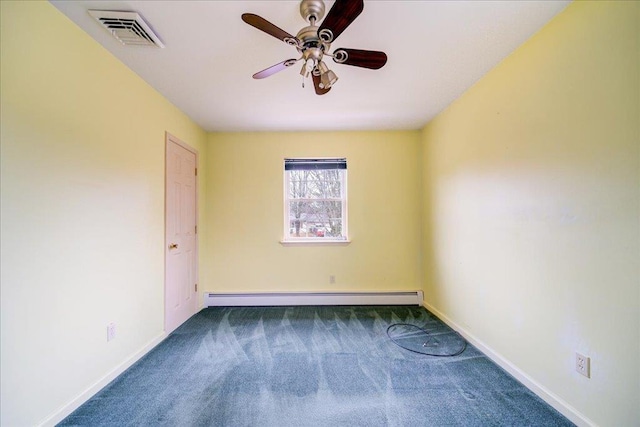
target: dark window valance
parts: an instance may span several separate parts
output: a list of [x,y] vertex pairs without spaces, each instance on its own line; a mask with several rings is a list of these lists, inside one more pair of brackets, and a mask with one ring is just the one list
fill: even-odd
[[285,170],[329,170],[340,169],[347,170],[347,165],[346,158],[340,158],[318,159],[308,158],[310,159],[285,159]]

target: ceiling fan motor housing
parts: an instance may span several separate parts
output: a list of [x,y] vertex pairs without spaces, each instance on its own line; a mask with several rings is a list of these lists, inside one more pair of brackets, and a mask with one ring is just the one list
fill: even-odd
[[329,45],[318,38],[317,26],[307,26],[299,31],[296,37],[301,42],[297,50],[302,54],[305,60],[311,59],[315,60],[316,63],[320,61],[325,51],[328,51]]
[[329,50],[329,45],[321,40],[318,34],[317,22],[323,18],[325,13],[325,6],[323,0],[302,0],[300,3],[300,12],[303,18],[311,24],[303,28],[299,31],[296,37],[300,42],[298,46],[298,51],[302,54],[305,61],[312,60],[314,64],[318,64],[322,59],[324,52]]

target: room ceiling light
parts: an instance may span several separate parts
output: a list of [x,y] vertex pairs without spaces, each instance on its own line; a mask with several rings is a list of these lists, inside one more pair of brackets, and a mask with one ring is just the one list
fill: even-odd
[[334,83],[339,79],[334,72],[328,69],[327,65],[321,60],[318,65],[318,70],[320,74],[321,81],[319,85],[321,89],[330,89]]
[[311,73],[316,93],[322,95],[328,92],[338,79],[337,75],[327,67],[323,60],[324,56],[332,57],[335,63],[373,69],[378,69],[384,66],[388,60],[385,52],[355,49],[339,48],[330,54],[331,44],[356,18],[363,11],[364,5],[363,0],[336,0],[326,17],[318,27],[317,23],[325,16],[325,6],[323,0],[302,0],[300,4],[300,15],[310,24],[300,30],[295,37],[260,16],[249,13],[242,14],[242,18],[244,22],[296,48],[301,56],[283,61],[253,75],[253,79],[263,79],[293,65],[300,60],[304,61],[300,74],[306,79]]

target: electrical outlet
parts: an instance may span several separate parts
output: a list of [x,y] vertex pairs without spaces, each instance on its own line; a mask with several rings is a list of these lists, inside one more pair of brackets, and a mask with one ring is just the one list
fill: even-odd
[[335,284],[336,282],[336,280],[335,275],[330,275],[329,278],[329,283],[331,284]]
[[576,367],[576,371],[581,374],[588,378],[590,378],[590,358],[579,353],[576,353],[575,363]]
[[116,324],[112,322],[107,325],[107,341],[111,341],[111,340],[115,339],[116,335]]

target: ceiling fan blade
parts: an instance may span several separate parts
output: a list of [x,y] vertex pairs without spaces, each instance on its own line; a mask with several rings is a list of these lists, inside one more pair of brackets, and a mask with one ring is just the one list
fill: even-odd
[[321,78],[319,74],[317,75],[314,73],[312,73],[312,78],[314,85],[315,91],[317,95],[323,95],[327,93],[327,92],[331,90],[331,88],[327,88],[325,89],[320,87]]
[[242,14],[242,20],[248,24],[266,33],[283,41],[286,41],[286,39],[295,39],[295,37],[280,28],[263,18],[257,15],[249,13],[244,13],[246,14]]
[[[384,52],[378,51],[361,50],[357,49],[339,48],[334,53],[334,61],[337,63],[355,66],[372,69],[379,69],[385,65],[387,61],[387,56]],[[342,60],[340,59],[345,57],[346,53],[346,59]]]
[[256,73],[253,76],[254,79],[262,79],[268,77],[293,65],[298,61],[295,59],[288,59]]
[[331,31],[333,37],[329,42],[335,41],[338,37],[356,18],[363,10],[364,6],[363,0],[336,0],[318,30],[319,35],[324,29]]

